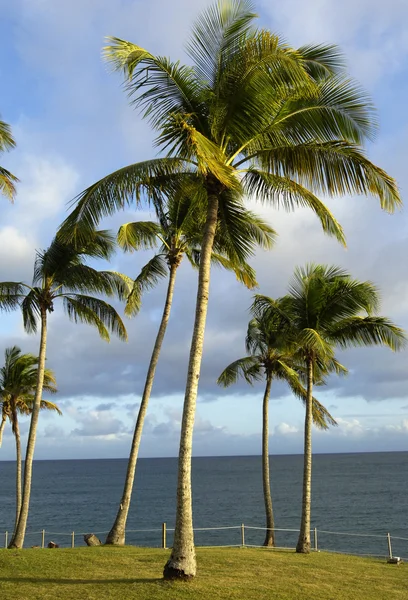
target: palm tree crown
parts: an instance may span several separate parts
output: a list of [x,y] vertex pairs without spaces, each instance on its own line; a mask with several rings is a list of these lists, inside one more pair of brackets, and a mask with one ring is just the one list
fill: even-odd
[[304,367],[307,379],[303,489],[302,516],[299,537],[296,550],[303,553],[310,552],[311,484],[312,456],[312,399],[313,385],[321,380],[322,375],[332,372],[343,373],[345,368],[335,359],[335,347],[346,348],[353,346],[385,345],[395,351],[401,349],[407,341],[404,332],[389,319],[376,314],[379,309],[379,294],[377,288],[369,281],[362,282],[352,279],[349,273],[339,267],[312,264],[302,268],[296,269],[288,295],[278,301],[262,296],[256,296],[254,307],[256,313],[266,314],[268,318],[280,320],[284,333],[298,360]]

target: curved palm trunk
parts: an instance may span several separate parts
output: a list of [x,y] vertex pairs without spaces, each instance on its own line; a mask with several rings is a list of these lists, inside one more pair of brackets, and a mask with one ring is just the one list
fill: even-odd
[[21,449],[21,441],[20,434],[18,417],[15,402],[13,398],[12,410],[13,428],[13,433],[15,438],[16,450],[16,515],[14,527],[14,536],[16,529],[19,518],[21,507],[22,468]]
[[296,552],[301,553],[310,553],[310,533],[311,511],[311,487],[312,465],[312,418],[313,396],[313,361],[309,358],[307,362],[307,388],[306,409],[304,439],[304,461],[303,484],[302,513],[300,530],[298,542],[296,548]]
[[162,317],[152,354],[147,374],[145,385],[135,428],[127,469],[126,478],[120,505],[115,521],[106,539],[106,544],[125,545],[125,535],[126,525],[131,499],[140,443],[146,412],[152,389],[156,368],[170,315],[176,277],[176,272],[180,262],[171,265],[166,299]]
[[268,373],[266,386],[263,401],[263,419],[262,442],[262,450],[263,484],[264,498],[266,518],[266,534],[263,546],[273,547],[275,545],[274,526],[274,521],[272,501],[270,485],[269,452],[269,401],[272,381],[272,377]]
[[46,354],[47,320],[46,308],[41,307],[41,332],[38,369],[37,378],[37,384],[28,437],[24,470],[24,478],[22,500],[21,508],[15,533],[9,545],[9,548],[22,548],[24,541],[28,516],[31,490],[32,470],[37,428],[40,410],[43,386]]
[[211,195],[208,199],[208,206],[206,223],[204,228],[199,271],[195,318],[189,361],[180,438],[178,473],[177,498],[176,520],[172,553],[164,568],[163,575],[165,579],[188,579],[194,577],[196,573],[196,562],[192,516],[191,473],[192,442],[198,386],[200,374],[204,337],[209,295],[211,256],[216,229],[218,210],[218,198]]
[[0,448],[2,445],[3,433],[6,422],[6,415],[3,414],[2,417],[0,425]]

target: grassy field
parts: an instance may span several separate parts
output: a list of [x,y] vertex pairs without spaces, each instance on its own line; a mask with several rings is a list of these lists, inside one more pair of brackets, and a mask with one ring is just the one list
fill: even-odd
[[197,549],[199,574],[193,581],[168,583],[161,580],[161,572],[169,552],[155,549],[98,547],[71,549],[29,549],[20,551],[0,550],[0,600],[42,600],[46,599],[69,600],[135,599],[146,600],[192,599],[197,600],[237,599],[252,600],[404,600],[408,599],[408,566],[387,565],[385,561],[322,553],[305,556],[289,552],[258,549]]

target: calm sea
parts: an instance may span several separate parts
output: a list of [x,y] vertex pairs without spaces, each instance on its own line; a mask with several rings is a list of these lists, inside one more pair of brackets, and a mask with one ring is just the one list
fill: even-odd
[[[408,541],[396,538],[408,538],[408,452],[394,453],[315,455],[313,465],[312,528],[318,528],[318,544],[320,548],[353,553],[387,555],[387,532],[391,532],[394,555],[408,557]],[[40,530],[46,529],[46,542],[53,540],[63,546],[70,545],[70,532],[76,531],[75,544],[83,544],[81,533],[107,531],[112,525],[120,498],[126,466],[126,459],[98,460],[35,461],[32,498],[26,547],[41,543]],[[241,544],[240,524],[262,528],[264,521],[261,470],[261,457],[242,457],[193,458],[194,528],[237,527],[233,529],[196,531],[196,545],[218,545]],[[174,526],[176,493],[177,459],[139,459],[133,498],[128,523],[127,544],[157,546],[161,544],[161,524],[166,521],[168,529]],[[302,470],[302,456],[271,456],[271,479],[276,527],[282,529],[297,529],[300,521]],[[4,538],[3,532],[12,528],[14,508],[14,463],[0,461],[0,547]],[[277,545],[294,547],[297,537],[296,532],[277,531]],[[246,544],[262,544],[263,529],[245,529]],[[354,537],[339,534],[348,532],[361,535]],[[168,532],[168,545],[171,545],[171,532]]]

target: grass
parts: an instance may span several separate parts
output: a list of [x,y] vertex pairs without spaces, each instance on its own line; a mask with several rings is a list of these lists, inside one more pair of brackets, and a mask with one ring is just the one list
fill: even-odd
[[243,548],[197,549],[199,573],[191,582],[163,582],[160,574],[170,551],[129,547],[122,548],[106,547],[86,548],[54,549],[0,550],[0,600],[43,600],[47,599],[68,600],[136,599],[147,600],[193,599],[198,600],[238,599],[253,600],[407,600],[407,565],[388,565],[385,561],[324,553],[298,555],[293,552]]

